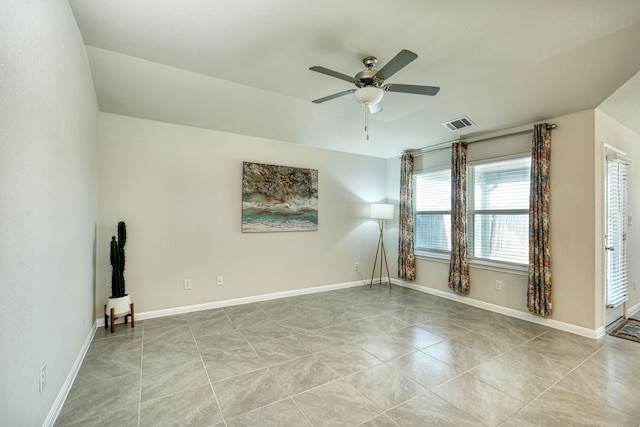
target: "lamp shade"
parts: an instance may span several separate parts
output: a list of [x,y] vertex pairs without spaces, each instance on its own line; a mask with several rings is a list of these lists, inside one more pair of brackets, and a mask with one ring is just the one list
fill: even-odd
[[379,103],[382,99],[385,91],[381,88],[372,86],[367,86],[359,88],[354,92],[354,96],[356,100],[359,104],[370,105]]
[[371,204],[370,209],[370,218],[381,219],[393,219],[394,209],[394,204]]

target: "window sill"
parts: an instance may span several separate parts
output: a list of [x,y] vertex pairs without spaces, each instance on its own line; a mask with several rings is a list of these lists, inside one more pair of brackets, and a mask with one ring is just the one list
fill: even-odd
[[517,265],[497,262],[485,260],[471,259],[469,261],[470,266],[481,269],[493,271],[524,276],[528,276],[528,265]]
[[[477,259],[470,259],[469,262],[470,267],[481,269],[524,276],[528,275],[528,265],[516,265]],[[416,251],[415,254],[416,258],[442,263],[448,264],[450,260],[450,255],[446,254]]]
[[414,255],[418,258],[427,260],[432,261],[440,262],[449,263],[450,259],[450,255],[448,254],[428,252],[415,251]]

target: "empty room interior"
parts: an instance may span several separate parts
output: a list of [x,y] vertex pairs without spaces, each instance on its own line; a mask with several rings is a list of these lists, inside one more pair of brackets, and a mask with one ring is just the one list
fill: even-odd
[[640,54],[640,4],[637,0],[421,1],[155,0],[7,0],[0,4],[0,424],[8,426],[418,426],[437,425],[518,426],[640,426],[640,320],[640,230]]

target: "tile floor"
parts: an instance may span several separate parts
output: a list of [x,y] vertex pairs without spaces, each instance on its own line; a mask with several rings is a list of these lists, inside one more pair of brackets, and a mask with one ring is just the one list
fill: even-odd
[[640,344],[611,337],[595,341],[397,286],[392,289],[360,287],[242,305],[137,322],[135,330],[120,324],[113,335],[99,328],[55,426],[279,426],[479,426],[638,426],[640,422]]

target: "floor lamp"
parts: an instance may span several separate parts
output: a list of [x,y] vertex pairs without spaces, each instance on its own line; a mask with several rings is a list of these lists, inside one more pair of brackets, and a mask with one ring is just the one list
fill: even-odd
[[391,287],[391,283],[386,254],[384,243],[384,219],[393,219],[394,205],[390,204],[371,204],[370,218],[378,219],[379,225],[379,237],[370,284],[370,288],[372,286],[379,254],[380,258],[379,283],[382,284],[383,261],[386,269],[390,289]]

